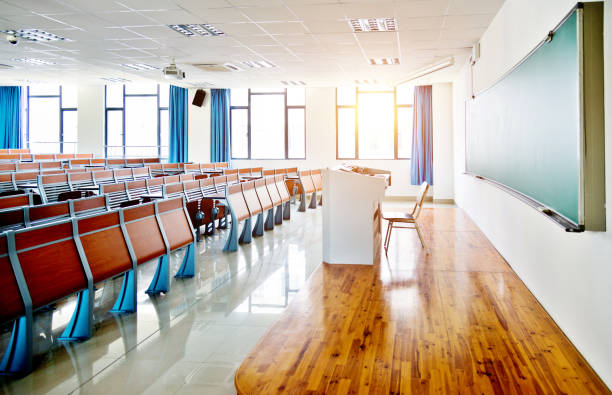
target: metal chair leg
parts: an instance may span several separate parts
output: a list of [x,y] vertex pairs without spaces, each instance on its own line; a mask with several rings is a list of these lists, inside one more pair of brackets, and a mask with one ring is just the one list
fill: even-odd
[[416,231],[417,231],[419,237],[423,248],[427,250],[427,248],[425,244],[424,239],[419,226],[417,222],[415,221],[414,223]]
[[389,244],[392,231],[393,227],[393,225],[392,221],[390,221],[388,222],[387,233],[385,239],[385,253],[389,252],[388,251]]

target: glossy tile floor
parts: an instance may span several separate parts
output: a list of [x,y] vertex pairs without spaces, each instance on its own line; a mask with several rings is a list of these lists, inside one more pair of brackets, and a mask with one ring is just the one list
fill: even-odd
[[[240,246],[237,253],[221,253],[228,230],[199,242],[195,279],[173,279],[169,294],[151,298],[144,292],[155,271],[155,262],[150,262],[139,268],[138,313],[128,315],[113,315],[108,313],[121,286],[121,278],[98,285],[95,303],[95,328],[93,338],[83,343],[64,344],[56,340],[70,318],[76,298],[72,297],[57,305],[55,309],[35,314],[35,371],[22,379],[0,378],[0,388],[6,394],[64,394],[68,393],[103,394],[166,394],[171,393],[234,394],[234,372],[248,353],[285,308],[308,277],[321,262],[321,209],[299,213],[293,205],[291,219],[248,245]],[[3,351],[9,339],[10,326],[5,324],[2,328],[1,345]],[[173,273],[178,267],[183,252],[172,255]]]

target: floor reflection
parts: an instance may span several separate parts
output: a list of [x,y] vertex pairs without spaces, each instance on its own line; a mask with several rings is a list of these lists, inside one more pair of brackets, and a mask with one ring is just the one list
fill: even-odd
[[[247,245],[241,246],[236,253],[221,253],[227,230],[198,243],[196,276],[192,279],[172,279],[170,293],[152,297],[144,293],[155,271],[154,261],[139,267],[138,314],[116,315],[108,313],[121,287],[121,277],[96,286],[94,311],[95,323],[94,336],[84,343],[63,343],[56,340],[70,319],[76,298],[71,297],[35,315],[35,371],[22,379],[0,378],[0,388],[7,394],[37,393],[171,393],[175,392],[234,393],[233,372],[267,329],[277,318],[321,261],[321,233],[312,229],[321,229],[321,209],[299,213],[294,209],[290,220]],[[9,325],[2,327],[1,340],[3,348],[8,341],[11,329]],[[172,271],[176,271],[182,257],[182,251],[171,256]]]

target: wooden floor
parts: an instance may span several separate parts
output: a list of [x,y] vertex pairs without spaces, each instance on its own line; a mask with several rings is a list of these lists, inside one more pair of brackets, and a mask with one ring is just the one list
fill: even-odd
[[610,392],[498,253],[462,210],[453,208],[424,209],[421,222],[430,252],[427,256],[420,248],[416,232],[409,230],[394,231],[388,259],[373,267],[323,264],[316,270],[280,319],[261,340],[236,372],[235,384],[239,394],[303,393],[338,394],[343,393],[402,394],[418,393],[515,394],[605,394]]

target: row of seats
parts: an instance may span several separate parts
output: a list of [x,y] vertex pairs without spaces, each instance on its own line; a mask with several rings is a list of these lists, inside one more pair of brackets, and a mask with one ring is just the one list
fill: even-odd
[[183,198],[173,198],[87,216],[76,216],[62,220],[16,230],[11,230],[0,234],[0,288],[4,292],[0,302],[0,322],[14,321],[10,342],[0,364],[0,372],[13,374],[29,372],[32,368],[33,314],[38,310],[74,294],[78,295],[74,312],[70,321],[60,337],[62,341],[81,341],[91,337],[93,329],[93,305],[95,284],[123,275],[123,285],[111,313],[130,313],[136,311],[137,276],[135,271],[139,265],[152,260],[158,260],[157,270],[146,293],[155,294],[169,291],[169,253],[185,248],[185,256],[176,277],[193,277],[195,270],[195,239]]
[[0,154],[28,154],[30,153],[30,149],[14,148],[9,148],[7,149],[0,149]]
[[61,160],[78,159],[82,159],[93,158],[94,154],[40,154],[18,153],[0,153],[0,161],[48,161]]
[[224,169],[228,168],[228,163],[224,162],[217,163],[190,163],[184,165],[184,169],[185,173],[207,174],[208,173],[215,170]]
[[63,169],[63,165],[61,161],[50,161],[46,162],[28,162],[6,163],[0,163],[0,173],[20,172],[27,171],[35,171],[54,170]]

